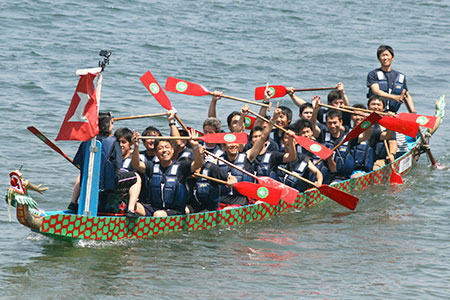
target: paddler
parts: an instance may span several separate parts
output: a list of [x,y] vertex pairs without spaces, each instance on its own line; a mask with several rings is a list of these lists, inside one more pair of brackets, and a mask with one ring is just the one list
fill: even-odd
[[[336,86],[336,89],[330,92],[327,97],[327,104],[331,106],[336,106],[336,107],[344,105],[349,107],[349,100],[345,92],[343,83],[339,82]],[[293,102],[300,108],[300,107],[307,102],[294,94],[294,87],[288,87],[287,92]],[[319,123],[325,125],[326,123],[326,113],[328,112],[328,108],[320,108],[318,112],[317,121],[318,119]],[[343,124],[346,128],[342,130],[349,130],[351,118],[349,113],[343,113],[342,116],[343,120]],[[312,101],[313,103],[313,100],[319,96],[315,96]]]
[[394,52],[393,48],[387,45],[380,45],[377,50],[377,57],[381,65],[380,68],[375,69],[368,73],[367,80],[367,86],[369,89],[367,96],[369,98],[374,95],[382,98],[382,100],[386,100],[386,111],[391,111],[396,113],[405,99],[411,109],[411,113],[415,113],[415,109],[412,98],[408,91],[406,77],[403,73],[392,69],[391,65],[394,58]]
[[[349,141],[351,154],[354,157],[355,163],[354,169],[351,175],[351,179],[362,175],[368,172],[372,171],[374,163],[375,157],[374,151],[370,144],[369,140],[372,132],[372,127],[363,132],[356,138]],[[367,116],[363,113],[355,113],[351,114],[353,128],[357,127],[364,119]],[[363,109],[367,107],[363,104],[355,104],[351,107]]]
[[[347,133],[344,129],[341,111],[330,109],[326,114],[326,130],[318,129],[316,125],[319,106],[318,104],[321,99],[315,99],[317,100],[313,103],[314,109],[312,120],[312,124],[314,129],[319,131],[318,142],[323,144],[327,147],[331,149],[335,148],[344,138]],[[347,141],[336,149],[334,154],[326,160],[326,164],[331,174],[331,183],[341,181],[349,178],[354,168],[354,159],[350,152],[349,142]]]
[[[398,146],[396,138],[396,134],[394,131],[386,129],[377,123],[371,127],[371,136],[369,141],[370,145],[374,150],[375,154],[373,170],[375,170],[385,165],[387,161],[394,161]],[[380,97],[376,96],[372,96],[368,101],[368,109],[374,111],[378,111],[383,112],[385,109],[384,102]],[[388,144],[389,152],[388,154],[384,144],[385,139]],[[391,111],[390,115],[395,115]]]
[[133,136],[134,151],[132,157],[132,165],[138,172],[147,176],[149,181],[148,195],[147,199],[149,204],[135,203],[135,207],[130,204],[127,216],[131,218],[136,218],[140,216],[150,216],[161,217],[185,214],[186,204],[188,194],[185,185],[187,178],[193,174],[193,172],[202,167],[203,162],[203,158],[199,150],[199,142],[195,138],[199,137],[195,130],[191,130],[189,135],[193,138],[190,142],[194,153],[194,161],[186,160],[179,162],[175,161],[174,154],[174,147],[169,140],[155,140],[155,150],[158,161],[150,161],[142,162],[139,158],[139,133],[135,132]]
[[[116,137],[112,136],[113,128],[113,119],[111,113],[99,113],[99,133],[96,137],[102,144],[102,155],[100,168],[99,185],[100,194],[115,192],[120,193],[121,190],[126,190],[129,194],[129,204],[137,201],[141,188],[141,178],[134,172],[127,171],[122,169],[122,149]],[[88,170],[83,170],[84,160],[85,154],[90,144],[90,141],[81,143],[73,161],[75,165],[80,166],[80,173],[74,186],[72,199],[67,209],[78,212],[78,199],[80,195],[82,173]]]

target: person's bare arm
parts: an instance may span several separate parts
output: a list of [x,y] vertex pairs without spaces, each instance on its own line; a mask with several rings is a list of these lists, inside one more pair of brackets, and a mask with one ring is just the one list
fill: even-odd
[[295,95],[294,88],[292,87],[288,87],[287,89],[286,87],[287,93],[290,97],[294,104],[299,107],[305,103],[306,103],[306,101]]
[[344,86],[342,82],[339,82],[336,86],[336,90],[339,91],[344,102],[344,105],[349,106],[350,106],[348,97],[347,96],[344,89]]
[[140,134],[137,132],[133,131],[133,135],[132,140],[134,147],[132,155],[132,167],[140,173],[145,173],[146,169],[145,163],[140,160],[139,153],[139,148],[140,138],[139,140]]
[[316,177],[315,186],[318,188],[322,185],[323,181],[323,175],[319,169],[313,164],[311,160],[309,161],[308,162],[308,167],[310,171],[316,175]]
[[212,99],[210,103],[208,113],[208,117],[212,117],[217,118],[216,109],[217,101],[222,98],[223,93],[218,91],[214,91],[212,94]]
[[283,157],[283,163],[287,163],[293,161],[297,158],[297,153],[293,137],[295,134],[293,131],[289,130],[284,134],[288,136],[288,141],[287,146],[285,149],[285,153]]
[[193,129],[191,129],[189,133],[189,135],[193,138],[190,142],[193,150],[194,155],[194,159],[192,162],[191,167],[191,171],[193,174],[196,170],[201,168],[204,162],[203,156],[200,151],[200,149],[198,137],[198,133]]
[[312,116],[310,121],[311,121],[312,126],[313,130],[313,136],[316,138],[320,136],[321,130],[317,124],[317,119],[319,110],[320,96],[317,96],[317,95],[312,98],[313,112]]

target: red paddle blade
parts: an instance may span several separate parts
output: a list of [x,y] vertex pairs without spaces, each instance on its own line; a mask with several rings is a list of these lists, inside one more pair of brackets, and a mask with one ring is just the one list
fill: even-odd
[[151,93],[161,106],[168,110],[170,110],[173,108],[169,99],[150,71],[147,71],[140,79],[141,81],[148,90]]
[[[274,85],[267,87],[270,89],[272,93],[272,97],[270,98],[277,98],[285,96],[287,93],[286,87],[281,85]],[[266,89],[266,86],[261,86],[263,87],[259,87],[255,88],[255,99],[258,100],[263,100],[264,98],[264,93]]]
[[204,133],[197,130],[191,127],[187,126],[187,129],[190,130],[194,130],[198,135],[200,137],[204,136]]
[[315,154],[322,159],[326,159],[333,154],[332,150],[308,138],[301,136],[295,136],[295,139],[298,144],[310,152]]
[[434,116],[420,115],[409,113],[400,113],[396,115],[399,117],[397,118],[407,121],[414,122],[422,126],[430,129],[434,129],[437,119],[438,118]]
[[356,208],[359,198],[356,197],[350,194],[332,187],[327,185],[322,185],[319,189],[320,192],[324,195],[335,201],[343,206],[352,210]]
[[381,116],[375,112],[372,112],[370,115],[360,122],[360,124],[351,130],[347,135],[343,141],[344,143],[357,137],[363,132],[368,129],[374,124],[378,122],[381,118]]
[[393,166],[392,167],[392,171],[390,179],[390,183],[393,184],[403,184],[403,179],[401,175],[395,170]]
[[271,205],[278,205],[281,197],[281,190],[279,189],[258,184],[247,182],[237,182],[233,187],[241,194],[249,198],[263,201]]
[[417,135],[419,128],[419,124],[414,122],[406,121],[396,117],[385,116],[380,119],[378,123],[384,127],[393,131],[395,131],[404,134],[413,138],[415,138]]
[[244,123],[245,129],[251,130],[253,128],[256,118],[248,115],[246,115],[245,118]]
[[276,188],[281,190],[281,199],[285,202],[291,205],[294,204],[294,203],[297,198],[299,194],[299,191],[276,180],[272,178],[268,177],[258,177],[258,183],[268,187]]
[[172,77],[168,77],[165,86],[165,90],[171,92],[179,93],[194,96],[202,96],[209,95],[210,93],[208,89],[207,89],[203,86],[202,85],[183,80]]
[[248,141],[248,137],[247,133],[217,133],[213,134],[208,134],[204,135],[198,139],[202,140],[207,143],[220,143],[218,144],[225,143],[246,144]]

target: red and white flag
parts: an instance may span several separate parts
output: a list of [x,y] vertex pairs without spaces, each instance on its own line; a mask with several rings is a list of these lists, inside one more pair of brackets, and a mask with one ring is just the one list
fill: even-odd
[[96,76],[96,74],[89,73],[85,75],[81,75],[78,84],[67,113],[64,120],[57,137],[56,140],[73,140],[86,141],[96,136],[99,132],[98,123],[98,103],[97,103],[95,87],[93,81]]

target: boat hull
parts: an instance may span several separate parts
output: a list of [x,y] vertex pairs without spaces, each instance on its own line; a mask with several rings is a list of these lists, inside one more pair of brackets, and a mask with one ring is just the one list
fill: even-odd
[[[220,225],[231,226],[261,220],[278,214],[290,208],[301,209],[315,205],[329,198],[322,195],[316,188],[300,193],[294,203],[290,205],[281,199],[278,205],[272,206],[266,203],[262,203],[239,207],[231,209],[157,218],[153,217],[141,217],[133,220],[122,217],[101,216],[91,217],[73,214],[64,211],[42,213],[38,215],[32,213],[26,205],[17,205],[17,216],[20,222],[34,231],[56,238],[73,240],[80,239],[116,241],[126,239],[142,239],[165,233],[174,232],[210,229]],[[334,187],[346,192],[363,189],[374,185],[389,184],[392,171],[391,165],[389,164],[372,172],[334,184]],[[409,151],[397,159],[393,164],[398,173],[404,175],[411,170],[419,158],[420,154],[424,152],[420,139],[412,143]],[[436,115],[440,124],[445,106],[445,99],[443,95],[436,106]],[[14,199],[8,199],[10,203],[15,201],[14,197],[20,194],[15,187],[11,187],[7,194]],[[437,127],[432,130],[425,130],[428,136],[436,131]]]

